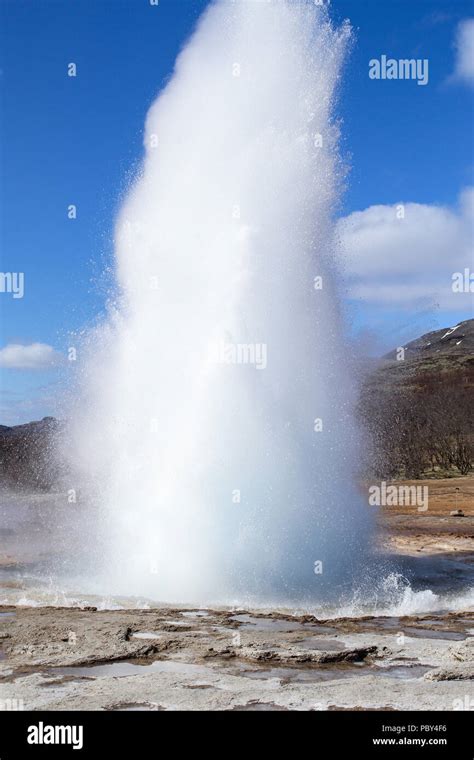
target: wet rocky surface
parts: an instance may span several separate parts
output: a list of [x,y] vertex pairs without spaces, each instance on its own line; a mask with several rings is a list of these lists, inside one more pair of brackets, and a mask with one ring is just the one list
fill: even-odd
[[143,710],[210,709],[214,710],[465,709],[474,693],[474,612],[458,612],[400,617],[368,617],[319,620],[310,615],[294,616],[285,613],[227,609],[189,610],[165,608],[144,610],[97,610],[93,608],[0,608],[0,646],[4,657],[0,661],[0,700],[21,699],[26,710]]

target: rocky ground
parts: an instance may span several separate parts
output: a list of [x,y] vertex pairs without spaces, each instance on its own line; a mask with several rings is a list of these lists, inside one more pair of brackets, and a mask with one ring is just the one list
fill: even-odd
[[19,608],[1,611],[0,624],[4,658],[0,663],[2,699],[20,701],[25,710],[107,710],[130,709],[159,710],[194,709],[252,710],[421,709],[468,709],[474,702],[472,679],[474,675],[474,613],[384,618],[341,619],[322,621],[309,616],[296,618],[278,613],[265,614],[234,610],[184,610],[180,609],[101,611],[92,609]]
[[[396,507],[388,507],[378,512],[379,540],[384,547],[400,554],[416,556],[423,555],[428,556],[443,555],[451,559],[458,557],[470,564],[471,555],[474,550],[474,476],[465,477],[401,481],[393,481],[398,485],[427,487],[429,499],[427,512],[420,512],[412,506]],[[455,517],[450,512],[462,511],[463,517]]]
[[[395,615],[318,619],[310,615],[294,615],[279,611],[174,608],[103,610],[94,608],[4,606],[0,608],[0,709],[17,705],[30,710],[175,710],[179,709],[246,710],[333,710],[474,709],[474,612],[464,605],[454,611],[401,616]],[[381,550],[422,562],[436,559],[446,580],[456,582],[461,590],[474,586],[474,477],[430,483],[430,509],[422,514],[412,508],[383,510],[379,514],[379,542]],[[15,564],[13,534],[5,566]],[[462,509],[464,518],[449,515],[454,508]]]

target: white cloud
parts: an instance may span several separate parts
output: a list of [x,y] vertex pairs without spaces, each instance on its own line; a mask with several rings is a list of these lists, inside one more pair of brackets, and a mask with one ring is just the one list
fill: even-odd
[[42,370],[57,366],[63,357],[52,347],[46,344],[40,343],[34,343],[29,345],[13,344],[9,344],[0,351],[0,367],[11,369]]
[[474,18],[462,20],[458,25],[456,35],[456,56],[455,69],[453,79],[458,81],[462,81],[470,84],[474,84]]
[[427,300],[437,304],[443,309],[472,309],[472,292],[453,292],[453,274],[468,268],[474,273],[473,237],[474,207],[474,188],[468,188],[461,192],[457,209],[414,203],[372,206],[363,211],[353,213],[338,222],[338,236],[342,244],[342,255],[351,297],[372,303],[395,307],[415,308]]

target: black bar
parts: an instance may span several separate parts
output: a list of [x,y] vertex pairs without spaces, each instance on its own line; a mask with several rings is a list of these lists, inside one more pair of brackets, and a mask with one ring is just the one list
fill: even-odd
[[[0,713],[0,760],[16,760],[22,757],[96,757],[99,753],[104,757],[131,759],[149,755],[153,758],[183,752],[218,754],[226,758],[230,755],[253,755],[260,750],[266,759],[274,750],[280,754],[287,748],[294,754],[303,751],[313,759],[339,757],[349,752],[352,756],[388,757],[405,756],[420,758],[448,758],[473,760],[473,715],[470,711],[436,712],[383,712],[379,711],[289,712],[174,712],[170,711],[146,712],[30,712],[12,711]],[[48,726],[69,726],[71,732],[63,737],[80,745],[80,733],[72,734],[72,727],[82,727],[82,748],[73,749],[73,744],[30,744],[28,738],[62,738]],[[42,723],[43,734],[37,732]]]

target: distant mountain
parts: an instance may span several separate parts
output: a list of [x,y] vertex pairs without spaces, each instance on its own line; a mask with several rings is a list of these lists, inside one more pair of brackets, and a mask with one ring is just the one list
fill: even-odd
[[376,371],[371,378],[373,382],[410,383],[416,382],[422,375],[431,374],[438,375],[441,381],[443,373],[460,373],[470,377],[470,382],[474,382],[474,319],[470,319],[449,327],[428,333],[402,346],[395,348],[383,357],[378,364]]
[[11,427],[0,425],[0,484],[8,486],[13,486],[27,489],[44,490],[50,489],[56,481],[59,471],[54,454],[56,439],[63,426],[59,421],[52,417],[46,417],[41,420]]
[[40,420],[9,427],[9,426],[0,425],[0,435],[6,434],[7,435],[21,436],[26,435],[42,434],[46,432],[50,432],[57,429],[60,424],[56,418],[49,416]]
[[423,474],[466,474],[471,470],[474,459],[474,318],[450,327],[428,333],[402,346],[396,348],[383,357],[372,371],[367,374],[362,388],[359,409],[359,416],[368,433],[370,448],[364,469],[382,477],[419,477]]
[[[453,326],[427,333],[405,345],[405,361],[416,360],[436,359],[442,356],[447,356],[456,360],[468,357],[474,361],[474,318],[459,323]],[[389,360],[396,360],[396,350],[393,350],[383,358]]]

